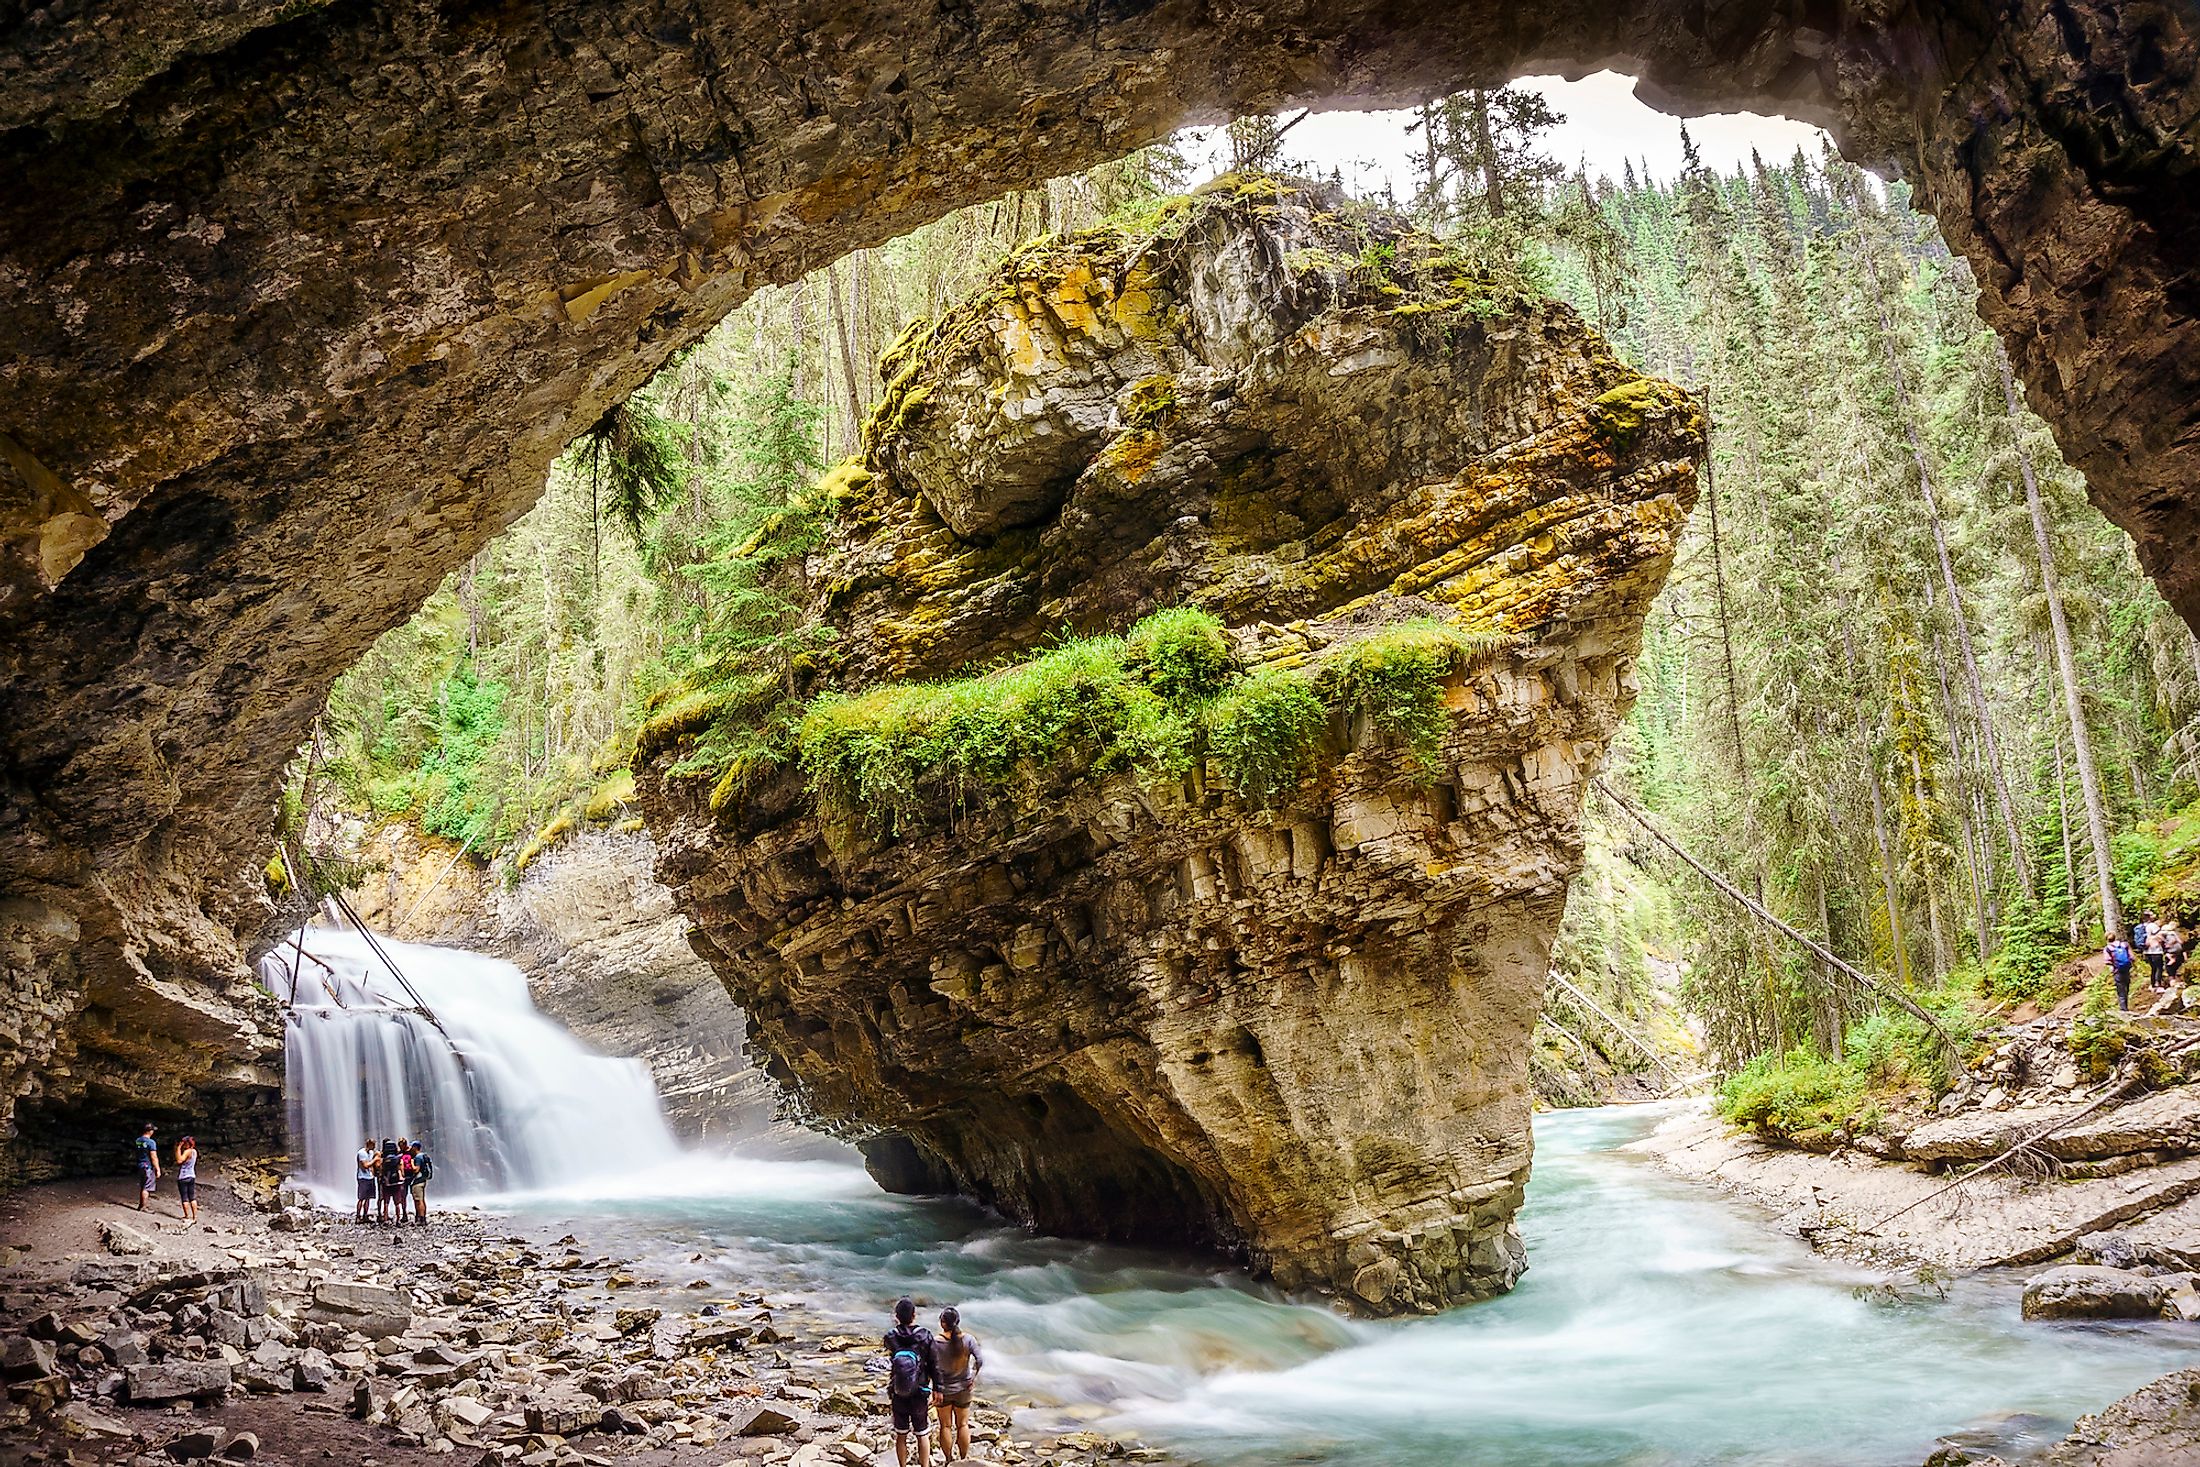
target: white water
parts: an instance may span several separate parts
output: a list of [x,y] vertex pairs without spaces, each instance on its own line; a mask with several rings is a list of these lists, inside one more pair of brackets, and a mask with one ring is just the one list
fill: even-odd
[[[289,1037],[293,1110],[315,1182],[348,1201],[351,1151],[365,1133],[426,1135],[444,1177],[543,1225],[584,1223],[590,1237],[668,1282],[660,1304],[687,1310],[698,1296],[671,1286],[701,1274],[726,1290],[767,1288],[872,1333],[893,1297],[908,1291],[930,1308],[954,1302],[987,1346],[986,1398],[1017,1403],[1030,1430],[1089,1423],[1142,1436],[1217,1467],[1294,1462],[1387,1467],[1915,1467],[1939,1436],[1957,1434],[2015,1459],[2037,1452],[2074,1418],[2200,1356],[2200,1330],[2156,1326],[2024,1324],[2013,1278],[1959,1280],[1944,1298],[1885,1294],[1876,1277],[1819,1257],[1756,1214],[1615,1149],[1653,1122],[1645,1110],[1570,1111],[1537,1118],[1537,1162],[1522,1222],[1533,1266],[1514,1294],[1432,1319],[1384,1323],[1345,1320],[1196,1257],[1032,1237],[962,1203],[887,1197],[850,1161],[682,1153],[669,1138],[642,1065],[593,1055],[534,1009],[516,968],[475,954],[391,944],[389,950],[456,1040],[463,1066],[354,936],[312,930],[306,944],[333,972],[305,964]],[[643,1301],[648,1287],[570,1301],[607,1310]],[[262,973],[280,995],[290,984],[285,947]]]
[[[2005,1277],[1957,1281],[1943,1299],[1911,1288],[1889,1296],[1876,1276],[1820,1257],[1754,1212],[1615,1149],[1657,1119],[1640,1107],[1539,1116],[1536,1166],[1522,1220],[1532,1268],[1514,1294],[1422,1321],[1356,1322],[1250,1282],[1208,1259],[1032,1237],[964,1204],[886,1197],[852,1164],[729,1158],[631,1178],[619,1194],[515,1200],[518,1212],[561,1227],[585,1208],[590,1237],[672,1284],[701,1275],[727,1290],[762,1287],[844,1318],[850,1333],[875,1333],[895,1296],[912,1292],[929,1310],[953,1302],[987,1347],[986,1398],[1037,1403],[1023,1418],[1033,1427],[1087,1423],[1127,1431],[1217,1467],[1303,1462],[1355,1467],[1917,1467],[1939,1436],[1957,1433],[2018,1459],[2059,1437],[2071,1421],[2171,1369],[2200,1364],[2200,1330],[2161,1326],[2028,1324],[2019,1319],[2019,1281]],[[691,1308],[697,1295],[667,1290],[664,1307]],[[639,1302],[624,1290],[596,1301],[605,1310]]]
[[423,1140],[435,1160],[435,1191],[443,1198],[539,1189],[660,1166],[679,1155],[645,1065],[595,1054],[535,1008],[522,973],[512,964],[471,952],[377,940],[442,1028],[418,1013],[402,985],[356,932],[309,926],[301,961],[290,939],[261,960],[261,981],[278,997],[290,998],[294,959],[298,976],[286,1026],[287,1099],[299,1180],[347,1205],[353,1194],[353,1157],[365,1136]]

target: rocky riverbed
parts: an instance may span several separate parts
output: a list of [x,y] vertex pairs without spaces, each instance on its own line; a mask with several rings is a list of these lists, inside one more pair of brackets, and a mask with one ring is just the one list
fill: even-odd
[[[41,1187],[9,1198],[0,1297],[7,1399],[0,1407],[0,1461],[349,1460],[457,1454],[463,1462],[540,1467],[751,1462],[827,1467],[892,1460],[878,1342],[788,1296],[728,1284],[698,1252],[691,1277],[653,1277],[574,1234],[471,1212],[441,1213],[425,1227],[359,1227],[346,1215],[296,1204],[262,1214],[229,1184],[202,1182],[205,1222],[193,1229],[121,1203],[125,1183]],[[973,1415],[973,1443],[987,1460],[1035,1467],[1086,1467],[1100,1459],[1162,1461],[1163,1452],[1087,1433],[1024,1435],[1010,1414],[981,1406]]]
[[2185,1015],[2181,990],[2144,1015],[2086,1023],[2073,1003],[1993,1032],[1983,1054],[1938,1101],[1890,1105],[1853,1128],[1798,1138],[1729,1127],[1704,1104],[1684,1111],[1635,1146],[1674,1172],[1724,1188],[1772,1211],[1779,1225],[1822,1249],[1884,1265],[1951,1271],[2054,1265],[2028,1280],[2023,1311],[2027,1319],[2159,1319],[2184,1328],[2200,1320],[2200,1087],[2200,1021]]

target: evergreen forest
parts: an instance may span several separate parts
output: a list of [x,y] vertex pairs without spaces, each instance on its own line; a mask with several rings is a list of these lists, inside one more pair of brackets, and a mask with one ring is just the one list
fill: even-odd
[[[1538,1059],[1555,1072],[1592,1048],[1612,1067],[1724,1076],[1729,1113],[1819,1121],[1856,1115],[1879,1090],[1944,1085],[1946,1056],[1920,1013],[1962,1041],[1993,1012],[2060,1002],[2083,980],[2072,961],[2147,911],[2200,908],[2200,646],[2140,571],[2129,541],[2096,513],[1975,310],[1975,283],[1906,194],[1824,152],[1715,172],[1690,150],[1678,176],[1590,177],[1548,155],[1551,108],[1532,92],[1467,92],[1423,108],[1413,126],[1412,188],[1388,200],[1489,274],[1568,301],[1638,367],[1696,391],[1709,408],[1711,459],[1678,562],[1644,636],[1638,704],[1590,810],[1589,854],[1561,933]],[[649,725],[709,690],[715,769],[788,757],[790,706],[727,691],[729,672],[771,686],[805,651],[806,632],[772,569],[814,545],[838,473],[886,386],[878,363],[913,324],[937,316],[1012,251],[1049,232],[1150,228],[1192,179],[1185,148],[1165,146],[972,209],[757,296],[570,447],[533,512],[481,552],[339,683],[292,776],[291,819],[408,820],[515,881],[536,856],[576,829],[639,826],[628,767]],[[1236,172],[1293,175],[1291,119],[1247,119],[1213,142]],[[1753,915],[1676,851],[1874,981],[1869,988]]]

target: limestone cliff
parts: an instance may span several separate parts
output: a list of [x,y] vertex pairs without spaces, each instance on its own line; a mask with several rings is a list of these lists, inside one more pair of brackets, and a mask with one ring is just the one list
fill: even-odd
[[[1050,1231],[1219,1243],[1290,1286],[1336,1287],[1373,1310],[1431,1308],[1509,1288],[1525,1262],[1512,1220],[1529,1167],[1527,1040],[1579,842],[1581,784],[1634,695],[1630,658],[1694,493],[1702,420],[1688,397],[1622,366],[1568,308],[1487,287],[1431,242],[1325,191],[1261,184],[1225,186],[1165,216],[1152,239],[1107,232],[1027,247],[981,293],[898,346],[866,459],[827,480],[839,503],[825,543],[790,576],[834,635],[817,656],[799,763],[681,778],[710,704],[674,704],[645,737],[642,797],[671,882],[772,1058],[820,1117],[867,1133],[874,1170],[890,1187],[964,1190]],[[1249,780],[1228,752],[1269,693],[1312,709],[1304,762]],[[895,743],[966,706],[1019,753],[896,762]],[[1418,750],[1352,682],[1400,670],[1429,680]],[[1172,725],[1197,659],[1145,628],[1218,626],[1206,712]],[[1042,714],[1022,688],[1083,657],[1091,667]],[[1031,752],[1020,718],[1066,726],[1048,752]],[[991,667],[960,686],[924,682]]]
[[1671,0],[1364,0],[1090,5],[1083,0],[970,0],[952,5],[555,0],[537,6],[157,0],[62,0],[0,11],[0,463],[0,984],[10,1015],[1,1054],[0,1170],[78,1164],[143,1108],[210,1118],[223,1145],[247,1141],[270,1112],[276,1027],[240,960],[274,786],[335,677],[533,499],[558,449],[752,291],[1009,187],[1113,157],[1182,123],[1295,104],[1394,106],[1525,72],[1624,67],[1673,110],[1753,107],[1828,123],[1851,158],[1910,174],[1964,256],[2040,410],[2186,617],[2200,617],[2197,373],[2194,42],[2189,6],[2104,0],[1813,0],[1706,6]]

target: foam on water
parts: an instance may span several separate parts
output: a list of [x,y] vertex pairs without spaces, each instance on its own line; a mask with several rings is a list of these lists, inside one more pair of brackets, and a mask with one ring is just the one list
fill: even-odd
[[670,1278],[703,1252],[713,1280],[795,1294],[868,1334],[903,1291],[932,1307],[954,1302],[987,1346],[989,1393],[1024,1398],[1033,1427],[1099,1423],[1228,1467],[1289,1460],[1387,1467],[1868,1467],[1919,1462],[1940,1434],[1965,1431],[2008,1455],[2038,1448],[2072,1419],[2179,1365],[2200,1364],[2200,1334],[2144,1327],[2025,1325],[2012,1280],[1958,1282],[1946,1297],[1885,1298],[1880,1276],[1818,1257],[1752,1212],[1614,1149],[1656,1119],[1640,1109],[1541,1116],[1536,1168],[1523,1221],[1533,1267],[1513,1295],[1431,1319],[1383,1323],[1344,1319],[1317,1303],[1292,1300],[1202,1258],[1033,1237],[961,1203],[888,1198],[859,1186],[859,1172],[761,1173],[726,1199],[662,1198],[608,1207],[597,1226]]
[[[860,1334],[877,1330],[896,1295],[957,1306],[987,1347],[986,1396],[1017,1398],[1031,1429],[1088,1423],[1135,1433],[1221,1467],[1291,1461],[1402,1467],[1866,1467],[1920,1462],[1937,1436],[1958,1431],[2007,1456],[2035,1450],[2070,1421],[2167,1370],[2200,1362],[2200,1332],[2141,1326],[2023,1324],[2012,1279],[1958,1281],[1944,1297],[1890,1297],[1877,1276],[1821,1258],[1750,1211],[1615,1149],[1655,1121],[1647,1109],[1558,1113],[1537,1119],[1537,1161],[1521,1223],[1533,1266],[1514,1294],[1427,1320],[1362,1322],[1247,1280],[1211,1258],[1033,1237],[966,1203],[885,1196],[853,1161],[683,1153],[668,1134],[642,1066],[591,1054],[534,1009],[516,968],[471,954],[393,944],[389,950],[451,1035],[436,1033],[357,937],[313,930],[306,943],[326,970],[306,969],[289,1030],[293,1112],[313,1180],[348,1199],[351,1151],[363,1133],[425,1135],[438,1154],[439,1183],[540,1221],[584,1218],[592,1244],[633,1256],[651,1274],[798,1297]],[[287,965],[266,979],[286,991]]]

